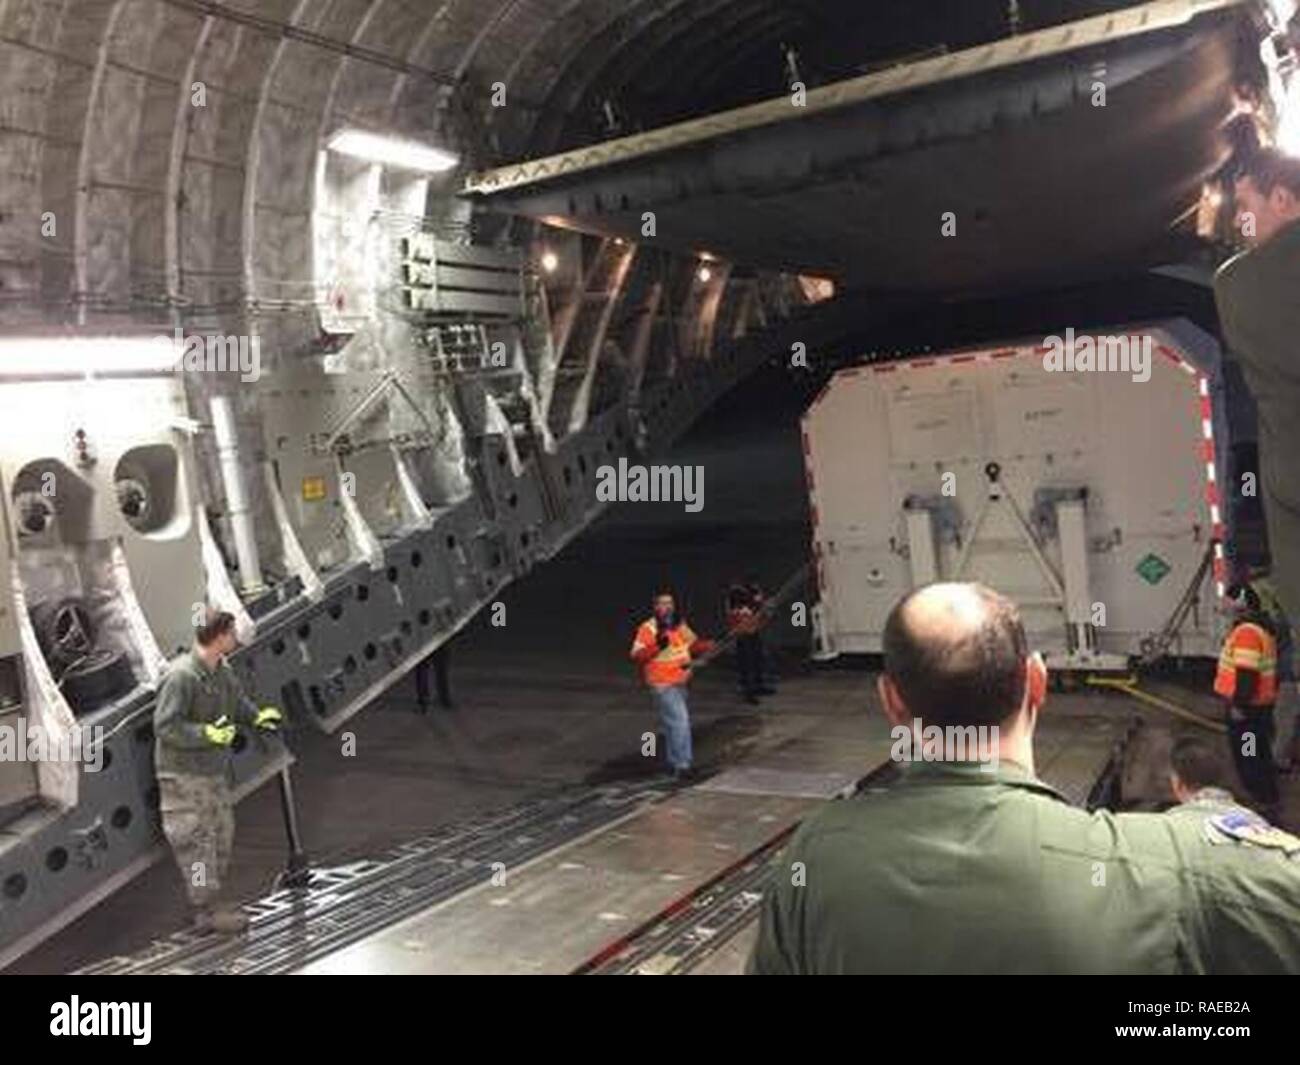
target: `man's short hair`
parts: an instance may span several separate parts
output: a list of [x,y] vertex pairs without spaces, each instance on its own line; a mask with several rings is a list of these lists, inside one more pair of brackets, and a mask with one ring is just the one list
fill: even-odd
[[1180,738],[1173,744],[1170,755],[1171,769],[1183,784],[1193,791],[1208,787],[1227,787],[1228,776],[1217,745],[1200,736],[1188,735]]
[[903,598],[888,615],[883,634],[884,668],[909,710],[928,725],[994,725],[1006,720],[1020,709],[1026,691],[1025,665],[1028,657],[1028,641],[1016,606],[1007,598],[980,584],[969,585],[984,611],[980,624],[952,638],[924,638],[915,633],[908,620],[909,604],[923,589],[918,589]]
[[228,612],[210,610],[205,615],[203,623],[195,627],[195,639],[198,644],[205,647],[210,645],[219,638],[235,629],[236,621],[234,615]]
[[1261,148],[1245,156],[1240,162],[1236,176],[1237,180],[1249,178],[1263,196],[1268,196],[1279,185],[1287,189],[1300,200],[1300,158],[1293,157],[1273,148]]

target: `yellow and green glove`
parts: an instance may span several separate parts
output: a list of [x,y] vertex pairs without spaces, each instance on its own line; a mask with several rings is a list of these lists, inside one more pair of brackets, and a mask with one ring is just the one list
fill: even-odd
[[257,728],[264,731],[274,732],[278,731],[283,721],[283,715],[279,709],[271,706],[259,708],[255,716],[253,724]]
[[223,714],[217,721],[204,724],[203,733],[206,740],[216,746],[227,747],[233,743],[237,732],[236,725]]

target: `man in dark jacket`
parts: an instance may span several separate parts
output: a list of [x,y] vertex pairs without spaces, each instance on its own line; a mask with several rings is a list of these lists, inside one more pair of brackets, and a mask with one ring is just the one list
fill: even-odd
[[775,694],[775,690],[764,680],[764,661],[761,631],[767,620],[764,614],[766,598],[758,581],[749,580],[731,585],[727,594],[727,619],[729,631],[735,637],[735,652],[739,686],[743,697],[751,704],[758,704],[759,696]]
[[1300,451],[1300,334],[1300,169],[1300,161],[1271,149],[1257,151],[1244,160],[1235,185],[1236,223],[1248,249],[1227,262],[1216,274],[1214,287],[1223,336],[1232,355],[1240,362],[1245,380],[1257,406],[1259,422],[1260,485],[1277,594],[1289,618],[1300,618],[1300,477],[1296,471],[1296,457]]

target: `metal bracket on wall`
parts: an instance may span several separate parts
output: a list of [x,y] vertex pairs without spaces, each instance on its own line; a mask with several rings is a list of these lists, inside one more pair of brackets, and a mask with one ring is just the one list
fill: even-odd
[[[284,502],[271,470],[262,468],[282,536],[285,560],[304,591],[259,613],[256,629],[228,574],[203,507],[195,507],[210,601],[235,612],[248,636],[231,663],[249,693],[276,702],[328,733],[335,730],[412,670],[417,663],[463,628],[506,584],[561,549],[605,509],[594,495],[599,466],[644,444],[647,450],[666,446],[721,394],[769,356],[772,345],[759,335],[738,342],[735,349],[643,391],[634,416],[626,401],[592,416],[581,431],[555,442],[553,453],[534,447],[515,470],[500,445],[485,437],[475,464],[483,475],[479,491],[381,542],[347,493],[343,495],[348,531],[355,548],[352,562],[325,573],[311,573],[284,514]],[[5,826],[19,844],[0,848],[0,883],[15,885],[15,896],[0,904],[0,958],[29,948],[150,863],[160,844],[152,730],[146,719],[150,704],[136,702],[106,716],[106,771],[81,775],[82,797],[77,810],[46,812],[26,823]],[[284,758],[249,748],[236,756],[237,795],[273,778]],[[96,865],[86,876],[69,876],[66,857],[92,847]],[[76,811],[100,818],[100,832],[88,834]]]

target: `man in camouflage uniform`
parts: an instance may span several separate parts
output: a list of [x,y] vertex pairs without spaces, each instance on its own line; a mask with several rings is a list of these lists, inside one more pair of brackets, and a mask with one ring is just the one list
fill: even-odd
[[915,591],[894,608],[884,628],[885,669],[877,685],[886,716],[894,729],[994,727],[997,761],[974,762],[942,751],[940,759],[903,763],[897,781],[825,807],[802,824],[784,850],[773,885],[764,895],[759,936],[748,971],[763,974],[911,973],[1215,973],[1300,972],[1300,841],[1230,802],[1188,803],[1165,814],[1091,813],[1073,806],[1034,775],[1033,733],[1048,690],[1042,657],[1030,653],[1017,610],[1008,600],[980,585],[936,584]]
[[248,919],[238,907],[216,904],[231,851],[234,829],[231,752],[240,725],[275,732],[283,719],[274,707],[257,708],[244,694],[226,659],[237,647],[234,616],[212,611],[196,629],[194,647],[171,664],[158,693],[155,709],[155,763],[160,792],[162,823],[195,913],[196,928],[234,934],[246,930]]

